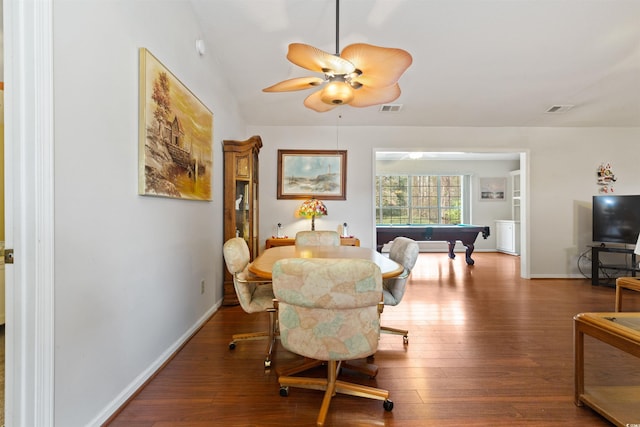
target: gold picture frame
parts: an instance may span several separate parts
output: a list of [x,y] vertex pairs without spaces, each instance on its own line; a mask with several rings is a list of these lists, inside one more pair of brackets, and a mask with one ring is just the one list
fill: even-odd
[[347,150],[278,150],[277,193],[277,199],[305,199],[314,197],[325,200],[346,200],[346,182]]
[[206,201],[212,201],[211,183],[213,160],[212,152],[213,130],[213,113],[154,56],[145,48],[139,48],[139,167],[138,192],[142,195]]

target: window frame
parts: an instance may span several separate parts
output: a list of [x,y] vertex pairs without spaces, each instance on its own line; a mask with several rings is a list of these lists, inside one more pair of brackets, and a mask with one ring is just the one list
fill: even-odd
[[[443,206],[441,202],[442,192],[442,188],[441,177],[460,177],[460,224],[471,223],[470,219],[471,207],[470,193],[471,175],[467,174],[453,173],[424,174],[408,173],[404,174],[394,173],[376,173],[375,178],[376,189],[374,193],[375,204],[374,207],[375,222],[376,226],[403,225],[447,225],[451,223],[441,223],[442,213],[442,209],[450,209]],[[412,202],[413,198],[412,193],[412,177],[437,177],[437,200],[438,218],[439,222],[433,222],[428,224],[413,222],[412,212],[413,206]],[[404,223],[388,222],[381,222],[382,210],[384,196],[381,177],[392,177],[405,178],[407,183],[407,205],[399,208],[407,209],[408,222]]]

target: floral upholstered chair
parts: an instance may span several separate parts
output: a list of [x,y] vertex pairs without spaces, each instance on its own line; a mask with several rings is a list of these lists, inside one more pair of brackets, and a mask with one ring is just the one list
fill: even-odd
[[301,231],[296,234],[295,241],[295,245],[300,246],[340,246],[341,244],[340,238],[338,233],[334,231]]
[[[403,237],[396,237],[392,243],[389,254],[389,258],[403,266],[404,270],[402,274],[396,277],[383,280],[383,288],[384,304],[390,306],[398,305],[401,301],[405,292],[408,279],[411,272],[416,263],[419,252],[419,248],[417,242],[409,238]],[[394,328],[382,326],[380,332],[401,335],[402,335],[404,343],[408,344],[408,330]]]
[[271,366],[271,354],[278,334],[276,309],[274,305],[274,297],[272,285],[270,281],[258,278],[247,270],[250,260],[250,253],[246,242],[243,238],[237,237],[228,240],[223,247],[223,254],[227,268],[233,276],[234,287],[240,304],[243,310],[248,313],[269,312],[269,330],[265,331],[238,334],[234,334],[229,345],[229,349],[234,349],[238,340],[245,340],[268,339],[264,362],[266,368]]
[[341,393],[384,401],[384,408],[390,411],[393,407],[388,391],[337,380],[341,362],[362,358],[372,355],[377,349],[380,331],[379,315],[382,308],[382,279],[379,267],[371,261],[360,259],[338,259],[295,258],[276,261],[272,273],[274,293],[278,301],[278,313],[281,343],[288,350],[311,359],[327,361],[328,378],[303,378],[295,376],[279,376],[280,394],[287,397],[289,386],[326,391],[317,420],[317,425],[324,425],[332,395]]

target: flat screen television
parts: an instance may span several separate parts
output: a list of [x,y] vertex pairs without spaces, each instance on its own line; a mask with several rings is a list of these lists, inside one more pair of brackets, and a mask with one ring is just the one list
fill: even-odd
[[593,226],[592,230],[594,242],[613,243],[636,244],[640,230],[640,195],[599,195],[593,197]]

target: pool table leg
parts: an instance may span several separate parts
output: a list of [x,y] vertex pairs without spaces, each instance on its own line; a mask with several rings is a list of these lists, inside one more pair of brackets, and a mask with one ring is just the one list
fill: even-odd
[[455,255],[454,251],[456,242],[455,240],[453,241],[448,241],[449,258],[451,259],[455,259]]
[[472,252],[473,254],[474,248],[474,244],[472,243],[467,243],[465,244],[466,248],[466,263],[469,265],[474,265],[474,261],[471,257]]
[[[474,243],[462,242],[466,248],[466,254],[465,252],[466,260],[467,265],[474,265],[475,261],[470,257],[474,251]],[[455,255],[454,251],[456,242],[455,240],[453,241],[448,241],[449,259],[455,259]]]

